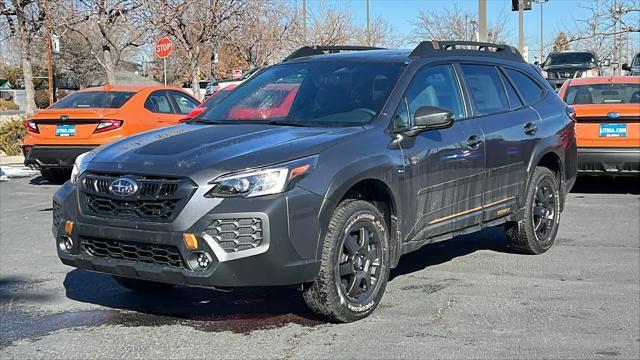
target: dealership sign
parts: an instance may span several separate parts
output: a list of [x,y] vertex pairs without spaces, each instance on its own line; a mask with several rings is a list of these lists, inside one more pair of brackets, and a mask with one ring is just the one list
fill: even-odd
[[155,54],[160,58],[165,58],[169,56],[173,49],[171,40],[167,37],[163,37],[156,43],[155,50]]

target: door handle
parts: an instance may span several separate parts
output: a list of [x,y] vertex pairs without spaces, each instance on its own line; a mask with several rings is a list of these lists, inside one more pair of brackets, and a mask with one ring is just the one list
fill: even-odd
[[534,135],[537,131],[538,129],[536,125],[530,122],[529,122],[524,125],[524,130],[525,134],[530,135]]
[[473,150],[477,149],[482,142],[483,142],[481,138],[476,135],[473,135],[469,137],[466,142],[467,147]]

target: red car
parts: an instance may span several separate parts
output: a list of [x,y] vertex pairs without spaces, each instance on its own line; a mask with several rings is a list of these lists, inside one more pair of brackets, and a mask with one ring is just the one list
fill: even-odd
[[238,120],[265,119],[280,118],[287,117],[294,99],[298,91],[299,84],[294,84],[289,83],[285,84],[272,84],[267,86],[263,90],[267,95],[256,93],[260,95],[246,98],[231,109],[229,113],[229,118]]

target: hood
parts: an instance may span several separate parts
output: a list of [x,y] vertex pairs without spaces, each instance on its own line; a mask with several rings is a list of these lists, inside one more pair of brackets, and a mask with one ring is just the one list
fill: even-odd
[[562,64],[545,66],[542,70],[549,72],[549,71],[558,72],[564,72],[562,71],[573,72],[579,70],[585,70],[595,68],[596,66],[592,64],[584,63],[582,64]]
[[44,109],[37,112],[33,117],[33,119],[59,119],[63,115],[68,115],[70,120],[77,119],[100,119],[112,116],[117,113],[119,109],[110,109],[106,108],[102,109],[94,108],[96,109],[86,108],[70,108],[66,109]]
[[363,127],[333,128],[311,128],[280,126],[257,124],[240,124],[200,125],[185,124],[159,129],[130,137],[102,147],[96,150],[87,170],[110,172],[167,176],[187,176],[199,183],[228,172],[270,165],[315,154],[343,139],[363,131]]

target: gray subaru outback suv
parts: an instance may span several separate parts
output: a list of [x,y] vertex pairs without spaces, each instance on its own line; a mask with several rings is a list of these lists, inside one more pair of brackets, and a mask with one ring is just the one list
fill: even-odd
[[426,41],[412,51],[340,47],[303,47],[275,66],[264,69],[191,122],[133,136],[91,151],[77,158],[71,179],[55,193],[53,203],[53,230],[60,259],[67,265],[113,275],[120,284],[132,290],[159,290],[175,285],[221,288],[296,285],[310,308],[330,320],[344,322],[359,320],[374,312],[384,292],[390,271],[404,255],[427,244],[494,226],[503,226],[515,250],[530,254],[545,253],[554,243],[565,198],[576,178],[576,146],[572,113],[541,75],[510,46],[483,43]]

